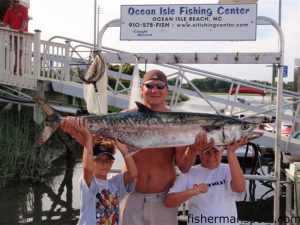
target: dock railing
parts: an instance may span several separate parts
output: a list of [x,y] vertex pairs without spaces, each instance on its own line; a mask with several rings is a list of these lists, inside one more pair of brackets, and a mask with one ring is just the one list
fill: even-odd
[[21,88],[34,89],[36,88],[36,76],[39,74],[40,68],[34,66],[36,58],[40,58],[40,52],[35,51],[35,46],[39,46],[34,42],[38,42],[39,36],[39,32],[35,33],[21,33],[17,31],[5,28],[0,28],[0,81],[3,84],[17,86]]

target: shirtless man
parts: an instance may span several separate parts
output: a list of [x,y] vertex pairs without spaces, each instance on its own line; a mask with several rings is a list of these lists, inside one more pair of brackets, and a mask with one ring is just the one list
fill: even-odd
[[[135,191],[131,193],[123,204],[123,210],[121,211],[122,225],[173,225],[177,224],[177,208],[168,208],[164,206],[164,199],[167,194],[169,189],[174,183],[176,177],[175,164],[184,173],[188,171],[194,163],[198,150],[214,144],[212,140],[208,144],[206,134],[200,134],[196,137],[194,145],[182,147],[146,149],[133,155],[137,168],[139,172],[136,181]],[[141,87],[141,91],[145,105],[154,111],[159,111],[163,112],[170,111],[165,104],[165,100],[168,93],[167,80],[166,75],[162,72],[158,70],[151,70],[146,73],[144,77],[144,82]],[[72,129],[68,129],[70,134],[75,137],[79,135]],[[60,126],[65,130],[69,127],[66,121]],[[126,111],[137,111],[138,108]]]
[[[177,208],[166,208],[163,203],[164,199],[169,189],[174,183],[176,176],[175,165],[177,165],[181,172],[187,172],[193,164],[195,160],[197,152],[196,143],[198,148],[200,144],[196,142],[194,145],[186,147],[146,149],[135,154],[133,157],[139,172],[136,182],[135,191],[129,195],[125,204],[122,217],[123,225],[172,225],[177,224]],[[167,80],[166,75],[162,72],[158,70],[151,70],[145,74],[143,83],[141,87],[141,91],[144,103],[148,107],[154,111],[158,111],[163,112],[170,111],[165,104],[165,100],[168,93]],[[135,111],[138,109],[130,109],[129,111]],[[195,141],[199,140],[199,136]]]

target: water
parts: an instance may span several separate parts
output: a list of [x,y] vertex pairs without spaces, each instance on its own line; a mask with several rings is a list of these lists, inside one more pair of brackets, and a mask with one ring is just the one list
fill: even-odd
[[[209,105],[204,99],[195,97],[193,96],[189,96],[189,98],[190,98],[188,102],[184,102],[178,103],[178,104],[174,110],[181,110],[194,112],[209,113],[214,113],[215,111],[214,109],[209,106]],[[253,105],[254,104],[261,104],[262,102],[266,102],[270,101],[270,97],[264,97],[253,95],[239,95],[239,98],[243,99],[248,103]],[[223,104],[219,103],[213,103],[214,107],[218,109],[219,110],[224,108],[225,107]],[[216,95],[213,97],[218,97],[220,98],[227,99],[229,95]],[[231,95],[231,99],[232,101],[232,97]]]
[[[3,214],[0,218],[0,225],[31,224],[29,225],[54,224],[72,225],[77,223],[79,216],[79,208],[80,204],[79,197],[79,189],[77,184],[78,180],[82,173],[81,158],[82,150],[78,150],[73,159],[63,157],[62,159],[56,161],[55,164],[51,170],[51,174],[47,176],[45,183],[41,184],[36,184],[29,182],[15,182],[10,184],[0,192],[0,210]],[[176,110],[180,110],[200,112],[206,112],[213,113],[214,111],[202,100],[192,97],[190,101],[179,104]],[[239,206],[241,210],[242,215],[251,211],[253,206],[256,210],[260,209],[259,206],[246,202]],[[257,183],[255,197],[259,198],[270,189]],[[113,169],[121,169],[123,162],[121,154],[117,153]],[[263,198],[266,199],[272,196],[272,191]],[[272,213],[272,203],[267,206]],[[267,174],[267,168],[265,165],[262,170]],[[222,105],[217,105],[218,109],[221,109]],[[248,200],[250,193],[248,189]]]

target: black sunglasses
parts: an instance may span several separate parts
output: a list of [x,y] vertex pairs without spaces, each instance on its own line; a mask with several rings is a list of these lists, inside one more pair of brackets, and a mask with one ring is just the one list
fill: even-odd
[[156,85],[157,89],[164,89],[167,85],[164,83],[156,83],[158,84],[150,83],[145,83],[142,85],[145,85],[147,89],[153,89]]

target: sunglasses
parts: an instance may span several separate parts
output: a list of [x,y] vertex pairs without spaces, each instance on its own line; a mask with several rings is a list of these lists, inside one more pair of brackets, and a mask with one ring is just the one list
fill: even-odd
[[156,83],[158,84],[150,83],[146,83],[142,85],[145,85],[147,89],[153,89],[156,85],[157,89],[164,89],[167,85],[164,83]]

